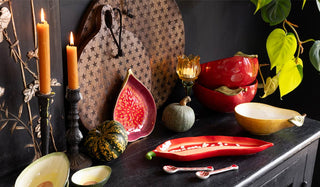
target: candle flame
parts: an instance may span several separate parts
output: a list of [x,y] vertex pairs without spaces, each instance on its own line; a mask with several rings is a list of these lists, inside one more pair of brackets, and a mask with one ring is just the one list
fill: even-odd
[[40,12],[41,22],[45,22],[45,20],[44,11],[42,7],[41,10],[41,14]]
[[70,32],[70,45],[74,45],[74,39],[73,34],[74,33]]

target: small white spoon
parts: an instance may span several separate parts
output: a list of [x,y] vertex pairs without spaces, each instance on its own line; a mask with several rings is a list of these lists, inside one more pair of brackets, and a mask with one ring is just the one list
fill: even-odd
[[213,166],[201,167],[177,167],[170,165],[165,165],[164,167],[163,165],[163,170],[166,172],[171,174],[176,172],[179,171],[194,171],[205,170],[210,171],[214,170]]
[[216,170],[211,171],[207,172],[209,171],[198,171],[196,172],[196,176],[201,179],[206,179],[211,175],[220,173],[232,170],[236,170],[239,169],[239,166],[238,166],[234,164],[228,167]]

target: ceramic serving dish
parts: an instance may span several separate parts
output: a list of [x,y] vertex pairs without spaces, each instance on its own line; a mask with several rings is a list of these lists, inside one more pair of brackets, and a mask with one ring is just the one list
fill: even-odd
[[109,166],[101,165],[97,166],[95,166],[82,169],[74,173],[71,178],[71,183],[73,186],[82,187],[103,187],[107,182],[110,177],[112,170]]
[[114,120],[118,121],[126,128],[128,135],[128,141],[132,142],[138,139],[149,135],[153,130],[156,120],[157,111],[155,102],[150,92],[139,80],[135,78],[130,68],[129,69],[122,88],[116,102],[113,115]]
[[201,72],[198,79],[198,82],[208,88],[213,89],[222,86],[226,86],[230,88],[233,88],[241,86],[245,86],[253,83],[256,79],[259,67],[258,59],[256,55],[245,55],[241,53],[241,55],[237,55],[232,57],[222,59],[208,62],[201,64]]
[[250,138],[244,137],[222,136],[199,136],[197,137],[188,137],[172,139],[165,142],[158,146],[152,151],[151,151],[146,154],[146,158],[150,160],[155,156],[161,157],[178,161],[190,161],[202,159],[211,157],[220,156],[231,156],[253,154],[264,150],[274,145],[273,143],[267,142],[261,140]]
[[201,103],[205,106],[213,110],[221,112],[233,112],[235,106],[241,103],[249,102],[253,99],[256,94],[257,90],[258,82],[257,80],[252,84],[250,85],[237,88],[241,90],[238,94],[234,95],[227,95],[216,90],[209,89],[202,85],[198,83],[196,83],[193,87],[194,94],[199,101]]
[[59,186],[61,187],[69,185],[68,181],[70,169],[70,164],[66,154],[62,152],[55,152],[46,155],[40,158],[33,162],[29,165],[20,173],[15,182],[15,187],[46,187]]
[[234,112],[237,122],[246,130],[253,134],[260,135],[267,135],[278,131],[282,129],[291,127],[296,126],[302,126],[304,121],[305,115],[302,115],[297,112],[293,110],[285,109],[272,106],[267,104],[251,102],[252,103],[244,103],[240,104],[235,107]]

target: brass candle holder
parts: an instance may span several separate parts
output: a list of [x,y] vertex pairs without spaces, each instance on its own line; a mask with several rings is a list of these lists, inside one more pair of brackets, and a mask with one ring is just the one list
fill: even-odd
[[200,61],[200,57],[198,56],[190,55],[188,56],[184,55],[180,55],[182,56],[178,56],[178,65],[177,63],[176,71],[179,77],[182,81],[183,87],[185,88],[186,96],[190,96],[192,87],[194,84],[194,82],[198,77],[201,71]]
[[69,103],[70,103],[70,106],[67,117],[68,121],[68,129],[66,133],[67,145],[67,154],[69,158],[70,162],[70,166],[71,170],[78,170],[92,165],[92,163],[91,159],[84,155],[79,152],[79,144],[83,138],[83,136],[79,128],[79,122],[78,124],[79,116],[78,107],[78,103],[81,99],[81,96],[80,89],[71,89],[67,88],[66,93],[66,98]]
[[52,100],[55,94],[56,93],[52,92],[49,94],[42,94],[40,91],[36,92],[36,96],[38,97],[38,102],[40,115],[40,119],[41,139],[41,152],[42,156],[46,155],[49,153],[50,137],[50,121],[49,121],[51,105]]

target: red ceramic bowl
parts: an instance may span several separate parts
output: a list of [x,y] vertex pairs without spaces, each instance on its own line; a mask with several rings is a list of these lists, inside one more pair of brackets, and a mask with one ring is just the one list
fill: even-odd
[[207,88],[214,89],[221,86],[226,86],[232,88],[249,85],[254,82],[257,76],[259,66],[258,59],[254,57],[238,56],[235,56],[227,58],[201,64],[201,72],[198,79],[199,83]]
[[243,86],[244,90],[245,91],[242,91],[238,94],[233,96],[229,96],[217,91],[209,89],[205,87],[198,83],[196,83],[193,87],[194,94],[195,96],[199,101],[201,103],[205,106],[213,110],[221,112],[233,112],[235,106],[239,104],[252,101],[257,91],[258,81],[256,80],[251,84],[247,86]]

